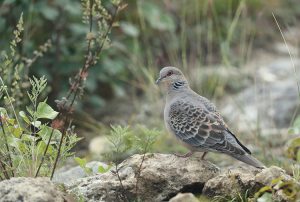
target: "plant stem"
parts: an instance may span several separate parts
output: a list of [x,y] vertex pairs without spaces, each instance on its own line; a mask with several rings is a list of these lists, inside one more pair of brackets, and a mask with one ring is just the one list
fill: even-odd
[[[58,160],[60,156],[62,144],[66,134],[66,128],[68,127],[64,126],[61,138],[60,137],[60,141],[57,154],[55,160],[51,174],[50,179],[51,180],[53,179],[54,173],[57,166]],[[68,118],[66,115],[65,120],[66,122],[64,122],[65,124],[68,120]]]
[[[68,99],[74,92],[74,95],[70,104],[68,107],[69,113],[77,97],[84,78],[81,74],[86,72],[87,73],[89,68],[93,65],[94,59],[91,48],[91,45],[92,39],[88,41],[87,54],[87,58],[83,66],[75,77],[75,81],[74,85],[75,87],[75,91],[71,88],[68,93],[67,98]],[[119,7],[117,6],[116,10],[114,13],[111,21],[108,28],[105,33],[103,42],[101,44],[98,50],[96,51],[95,52],[95,56],[96,55],[100,54],[104,46],[105,40],[105,39],[108,35],[116,18],[116,17]],[[57,162],[59,158],[61,150],[62,143],[65,136],[66,127],[64,127],[64,131],[60,140],[60,142],[57,155],[55,161],[53,169],[51,175],[50,179],[52,179],[57,165]],[[90,0],[90,5],[89,26],[89,31],[92,32],[93,26],[93,15],[92,10],[94,2],[93,0]],[[66,116],[61,110],[58,115]],[[63,109],[65,105],[65,103],[64,102]]]
[[54,132],[54,128],[53,127],[49,138],[45,149],[40,163],[36,172],[35,177],[37,177],[39,173],[41,167],[44,161],[48,148],[50,144],[50,142],[52,138]]
[[[75,81],[75,93],[72,88],[69,91],[67,96],[67,100],[71,95],[73,91],[74,93],[74,95],[72,100],[68,108],[69,112],[70,111],[77,97],[81,83],[83,78],[82,79],[81,73],[85,70],[87,71],[88,68],[91,64],[92,59],[91,58],[92,53],[91,52],[91,44],[92,38],[88,43],[87,54],[87,58],[83,66],[75,77],[77,78]],[[58,151],[55,160],[51,175],[50,179],[52,180],[58,161],[60,154],[63,141],[66,131],[66,126],[64,126],[62,134],[60,141]],[[92,24],[93,16],[92,10],[94,2],[93,0],[90,0],[90,6],[89,25],[89,30],[91,33],[93,22]],[[62,114],[61,110],[58,115],[58,116],[61,114],[66,117],[65,118],[67,121],[67,116],[66,114]],[[64,124],[66,123],[65,121]]]
[[146,153],[144,153],[142,157],[142,160],[137,171],[136,180],[135,190],[137,198],[138,198],[138,184],[141,172],[143,161],[144,163]]
[[136,183],[135,188],[136,196],[138,199],[138,184],[140,176],[143,163],[145,159],[146,151],[147,153],[148,143],[149,143],[147,140],[147,143],[144,149],[142,158],[141,162],[137,171],[136,178]]
[[6,134],[3,123],[2,118],[0,115],[0,123],[2,130],[4,138],[6,149],[8,154],[9,162],[10,165],[12,170],[12,176],[14,177],[13,167],[11,155],[8,143]]
[[[72,106],[74,101],[75,100],[78,93],[76,91],[78,91],[79,87],[80,86],[82,81],[82,77],[80,75],[81,72],[87,72],[90,67],[91,67],[93,62],[93,58],[91,50],[90,51],[91,45],[91,41],[93,40],[89,40],[88,44],[87,53],[87,58],[84,64],[84,65],[77,74],[76,77],[77,79],[75,80],[76,84],[76,88],[75,94],[73,98],[72,103],[70,106]],[[105,43],[105,39],[108,35],[110,31],[112,28],[114,22],[115,22],[117,14],[119,10],[119,6],[117,6],[113,15],[112,14],[112,19],[104,35],[102,43],[100,45],[96,51],[95,49],[95,56],[99,55],[101,52],[103,48]],[[92,5],[93,1],[91,0],[90,7],[91,12],[89,17],[89,22],[90,28],[89,26],[89,31],[92,32],[92,17],[93,19],[92,12]],[[73,91],[71,90],[73,89],[69,89],[66,99],[70,98],[71,95]]]
[[[91,43],[93,39],[88,40],[87,52],[86,54],[87,56],[83,66],[76,75],[74,83],[73,83],[68,91],[66,98],[67,100],[74,94],[72,99],[68,107],[67,108],[67,112],[64,111],[67,102],[63,103],[62,108],[61,106],[58,114],[57,117],[61,117],[62,120],[64,116],[67,121],[67,117],[69,113],[71,113],[72,106],[73,106],[75,101],[78,96],[82,82],[84,78],[81,73],[87,73],[89,68],[93,65],[94,59],[91,48]],[[66,134],[66,127],[64,126],[63,128],[62,137],[61,137],[58,150],[54,165],[52,170],[50,179],[52,179],[60,156],[61,151],[61,147]],[[53,129],[46,146],[42,159],[35,176],[37,177],[39,173],[41,167],[44,161],[45,155],[48,149],[53,133]],[[94,2],[93,0],[90,0],[90,4],[89,25],[89,31],[92,32],[93,26],[93,15],[92,10]],[[111,21],[108,28],[105,33],[104,38],[105,39],[108,35],[116,18],[117,13],[118,13],[119,6],[118,5],[114,13]],[[99,48],[95,51],[95,55],[96,55],[100,54],[104,46],[105,41],[104,39]],[[63,122],[64,124],[67,122]]]
[[124,199],[124,201],[130,201],[128,199],[125,191],[126,191],[123,185],[122,180],[120,177],[118,168],[118,164],[116,162],[115,164],[116,174],[120,183],[122,191],[122,195]]
[[298,93],[298,97],[300,101],[300,81],[297,76],[298,75],[295,63],[294,64],[294,60],[288,45],[286,41],[285,37],[279,24],[276,17],[272,11],[272,15],[277,26],[279,30],[286,47],[288,51],[289,55],[294,71],[295,78],[297,85]]
[[5,165],[0,159],[0,165],[2,169],[2,172],[6,179],[10,179],[10,178],[7,171],[5,167]]
[[[5,93],[8,99],[10,104],[16,120],[18,124],[18,127],[21,128],[18,118],[16,114],[16,112],[12,103],[12,100],[6,88],[4,88]],[[1,85],[4,86],[5,86],[4,82],[1,76],[0,77]]]

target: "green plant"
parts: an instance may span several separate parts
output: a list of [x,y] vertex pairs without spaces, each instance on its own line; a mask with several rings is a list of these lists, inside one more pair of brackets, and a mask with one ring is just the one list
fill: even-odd
[[292,166],[292,170],[293,176],[294,179],[299,182],[300,180],[300,165],[298,164],[296,164]]
[[129,137],[130,133],[129,131],[129,127],[113,126],[111,126],[111,132],[109,136],[107,137],[110,142],[112,146],[111,151],[106,154],[106,157],[112,161],[115,169],[113,173],[116,175],[120,183],[122,190],[122,194],[120,198],[125,201],[129,201],[119,173],[119,166],[118,168],[120,161],[120,155],[125,153],[126,152],[131,148],[132,144],[132,143]]
[[136,182],[135,190],[136,194],[136,200],[140,200],[138,192],[138,184],[140,176],[142,171],[142,167],[144,162],[146,153],[150,151],[157,138],[159,131],[155,130],[151,130],[141,125],[139,125],[134,128],[130,130],[129,126],[125,127],[119,126],[111,126],[111,134],[107,137],[111,144],[111,150],[105,154],[106,158],[113,163],[115,169],[113,172],[117,177],[120,183],[122,190],[122,197],[121,197],[124,201],[128,201],[128,196],[127,198],[126,192],[119,174],[119,166],[120,160],[124,158],[124,154],[129,152],[132,153],[138,153],[142,154],[142,158],[137,170],[135,174]]
[[92,170],[91,168],[86,166],[87,162],[85,158],[83,158],[75,157],[75,160],[78,164],[84,171],[87,175],[88,175],[92,174]]
[[[83,170],[87,175],[91,175],[93,171],[92,168],[87,166],[87,160],[84,158],[75,157],[75,160],[77,163]],[[108,172],[111,168],[111,166],[110,165],[106,167],[105,167],[101,165],[99,165],[97,171],[102,174]]]
[[[71,82],[71,85],[66,97],[61,100],[57,101],[58,112],[54,111],[45,101],[41,102],[39,97],[46,87],[46,81],[45,77],[29,79],[31,87],[31,91],[27,93],[31,106],[26,106],[26,110],[22,111],[17,115],[14,102],[18,96],[15,92],[21,92],[20,85],[20,67],[24,67],[24,65],[18,65],[18,59],[14,65],[17,43],[21,42],[20,36],[23,29],[23,19],[21,15],[17,28],[14,32],[15,36],[11,43],[9,56],[4,53],[4,60],[1,67],[1,71],[4,77],[1,77],[1,98],[8,103],[11,111],[7,111],[3,107],[1,115],[1,120],[2,134],[6,150],[1,152],[1,155],[5,161],[1,161],[2,173],[5,178],[12,176],[19,175],[31,176],[48,175],[51,168],[51,180],[59,162],[71,155],[70,150],[76,143],[79,140],[74,133],[74,129],[70,115],[73,111],[72,107],[78,96],[83,94],[83,90],[85,82],[88,76],[88,71],[90,67],[96,64],[99,54],[109,42],[108,34],[109,34],[118,12],[122,7],[119,0],[112,0],[111,2],[115,9],[113,15],[110,15],[99,0],[82,0],[83,14],[83,22],[89,25],[89,31],[86,36],[87,42],[87,51],[85,60],[83,66]],[[47,48],[45,44],[45,47],[40,47],[40,51],[34,53],[35,57],[30,61],[27,60],[27,66],[31,65],[33,60],[42,55],[43,50],[45,52]],[[14,160],[23,153],[22,159],[17,162],[23,165],[18,167],[19,170],[15,170]],[[19,115],[23,120],[24,124],[28,126],[23,127],[19,120]],[[13,96],[9,96],[8,85],[10,88]],[[16,149],[20,153],[16,157],[14,154]],[[10,139],[13,134],[18,140],[14,138]],[[94,23],[97,29],[93,30]],[[12,113],[15,118],[10,118]],[[50,123],[45,121],[50,119]],[[15,147],[10,150],[10,146]],[[3,155],[8,152],[8,156]]]
[[289,200],[294,201],[299,197],[300,186],[298,185],[296,181],[286,181],[280,178],[276,178],[271,181],[270,185],[265,186],[260,189],[259,191],[255,193],[255,197],[258,201],[260,197],[265,198],[271,198],[272,195],[280,190],[283,192],[283,193]]
[[227,197],[221,196],[217,196],[213,197],[213,201],[216,202],[224,201],[231,202],[248,202],[249,194],[248,189],[247,191],[243,193],[239,193],[235,196],[234,197],[228,196]]
[[[62,132],[59,142],[58,149],[53,166],[50,178],[51,180],[53,178],[59,159],[63,154],[63,143],[68,137],[68,132],[70,128],[72,120],[70,115],[74,112],[73,107],[78,97],[83,95],[85,84],[89,73],[89,69],[96,64],[99,56],[102,51],[109,41],[108,34],[109,34],[116,19],[116,16],[119,11],[125,7],[121,5],[121,0],[112,0],[111,3],[114,7],[114,11],[113,15],[108,14],[107,10],[103,7],[100,0],[82,0],[83,16],[83,22],[89,25],[89,31],[86,36],[87,48],[84,62],[82,66],[72,80],[70,78],[70,87],[67,93],[67,95],[60,100],[56,100],[57,106],[59,111],[56,118],[52,122],[53,127],[49,139],[45,148],[44,153],[47,153],[48,148],[53,136],[55,129],[60,129]],[[44,157],[40,163],[39,169],[44,162]],[[38,169],[35,176],[38,176],[40,170]]]
[[[31,87],[31,91],[27,93],[32,104],[26,107],[26,111],[20,111],[18,115],[12,118],[5,108],[0,108],[1,131],[0,134],[0,148],[1,162],[0,177],[8,179],[13,176],[35,176],[35,174],[40,168],[40,176],[49,176],[51,169],[51,165],[53,165],[59,144],[59,140],[62,135],[60,131],[49,126],[49,121],[53,120],[57,115],[59,113],[54,110],[44,101],[40,101],[40,96],[47,84],[44,77],[38,79],[34,77],[30,79]],[[62,145],[62,154],[60,160],[61,163],[68,157],[72,155],[71,148],[80,140],[71,128],[67,132],[67,137]],[[53,131],[53,137],[48,146],[48,149],[46,153],[44,152],[48,142],[52,129]],[[42,158],[45,160],[43,164],[40,164]],[[17,121],[18,118],[19,124]]]
[[[21,106],[23,94],[22,82],[29,79],[24,73],[24,66],[29,67],[37,58],[41,56],[42,52],[46,52],[47,47],[41,46],[41,50],[34,53],[37,55],[30,63],[22,62],[19,55],[16,50],[21,41],[21,37],[23,29],[23,18],[21,14],[17,27],[14,32],[14,37],[10,43],[10,51],[2,51],[0,67],[0,102],[2,106],[0,109],[0,154],[1,158],[0,163],[0,179],[8,179],[15,176],[35,176],[35,172],[41,168],[41,176],[48,176],[52,165],[58,144],[58,139],[61,135],[60,131],[54,130],[55,138],[50,142],[49,137],[49,132],[51,128],[49,121],[54,119],[58,113],[51,108],[46,102],[46,100],[42,101],[40,97],[45,90],[47,83],[44,77],[38,79],[34,77],[29,80],[29,86],[31,90],[27,92],[27,98],[31,103],[25,107],[24,102]],[[73,153],[69,151],[75,144],[79,140],[73,130],[69,130],[69,138],[63,144],[63,154],[60,160],[62,161]],[[46,152],[42,152],[49,141],[49,150]],[[40,163],[42,158],[47,160],[45,164]],[[22,105],[27,110],[19,110]]]
[[105,153],[104,155],[107,160],[113,162],[114,164],[118,164],[125,158],[129,155],[136,153],[139,153],[143,155],[150,151],[157,138],[158,134],[160,133],[158,130],[154,129],[151,130],[142,125],[138,125],[132,129],[128,126],[124,127],[118,125],[116,126],[111,126],[110,136],[109,134],[107,137],[111,145],[109,152]]
[[297,162],[299,163],[300,161],[300,137],[296,138],[294,138],[290,140],[289,141],[287,145],[286,156],[291,159],[292,159]]
[[141,174],[142,168],[145,158],[146,153],[150,151],[153,145],[157,139],[157,137],[160,132],[156,130],[155,129],[151,130],[145,127],[140,125],[139,127],[138,125],[138,131],[134,134],[138,134],[140,135],[133,136],[134,140],[134,146],[136,147],[137,151],[137,152],[142,154],[142,159],[139,166],[136,175],[135,173],[136,183],[135,188],[135,192],[137,196],[137,200],[140,200],[139,195],[138,189],[140,176]]

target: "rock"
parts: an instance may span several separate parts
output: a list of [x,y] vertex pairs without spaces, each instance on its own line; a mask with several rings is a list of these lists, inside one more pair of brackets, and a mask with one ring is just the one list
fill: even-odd
[[57,189],[57,187],[47,178],[30,178],[21,177],[17,178],[12,178],[9,180],[5,180],[0,182],[0,201],[11,202],[19,201],[42,202],[62,202],[67,201],[64,193]]
[[[287,187],[290,181],[290,185],[299,193],[300,189],[300,182],[297,182],[281,168],[274,166],[270,166],[272,167],[263,170],[255,176],[255,182],[260,183],[265,186],[268,185],[273,187],[274,193],[272,196],[273,201],[291,201],[291,199],[286,193]],[[279,182],[280,181],[287,183],[282,189],[280,185],[275,185],[274,180]]]
[[[119,173],[119,177],[113,172],[108,172],[103,174],[80,179],[71,184],[66,186],[68,192],[80,195],[84,200],[89,202],[100,201],[121,201],[125,197],[130,201],[140,198],[143,201],[159,201],[168,200],[180,192],[201,193],[204,185],[208,180],[218,175],[219,173],[219,169],[209,162],[194,158],[179,158],[173,155],[167,154],[146,154],[145,157],[138,182],[136,181],[136,176],[143,158],[143,155],[134,155],[121,163],[118,167]],[[136,185],[138,183],[138,189],[136,193]],[[119,178],[121,178],[122,184],[120,183]]]
[[[78,179],[72,179],[70,184],[67,182],[65,187],[68,193],[76,195],[86,202],[105,201],[133,201],[137,200],[146,201],[164,201],[168,200],[175,201],[197,201],[193,194],[197,195],[201,194],[201,201],[207,201],[206,197],[212,197],[219,196],[232,198],[247,193],[247,196],[253,197],[262,187],[269,186],[272,188],[272,199],[279,201],[288,201],[289,197],[286,193],[286,186],[293,186],[288,189],[300,190],[300,184],[297,182],[282,169],[274,166],[261,170],[247,166],[225,169],[221,172],[216,166],[207,161],[196,158],[181,158],[168,154],[146,154],[143,162],[143,155],[134,155],[124,161],[118,165],[118,173],[115,168],[105,173]],[[285,187],[273,182],[277,179],[277,183],[285,183]],[[139,169],[141,165],[141,171],[139,176]]]
[[91,168],[92,172],[93,173],[88,174],[79,166],[74,167],[66,170],[64,168],[58,169],[55,173],[53,178],[53,182],[60,183],[64,183],[65,185],[70,184],[76,180],[82,178],[86,177],[90,175],[95,175],[99,172],[98,171],[99,166],[103,166],[105,169],[108,168],[108,165],[104,163],[96,161],[91,161],[86,164],[86,167]]
[[169,200],[169,202],[199,202],[199,200],[191,193],[180,193],[178,194],[174,197]]
[[275,166],[271,166],[270,168],[264,169],[259,173],[255,176],[255,181],[263,185],[267,185],[271,184],[272,180],[279,178],[280,178],[284,181],[292,181],[293,179],[289,174],[288,176],[284,170],[280,168]]
[[203,190],[203,194],[210,197],[218,196],[227,197],[236,197],[238,194],[247,192],[248,196],[253,196],[257,192],[264,186],[270,186],[274,191],[272,196],[273,200],[278,201],[289,201],[288,197],[280,186],[277,187],[271,184],[275,179],[279,179],[285,182],[289,182],[293,183],[293,186],[296,186],[296,190],[300,190],[300,184],[297,182],[282,169],[276,166],[272,166],[262,170],[251,168],[238,168],[226,170],[219,175],[209,180],[205,185]]
[[210,197],[217,196],[225,196],[234,197],[238,195],[240,193],[245,193],[248,189],[252,189],[252,193],[257,191],[261,186],[260,184],[256,183],[255,178],[255,173],[256,175],[259,171],[259,170],[251,167],[238,167],[240,168],[229,169],[224,171],[219,175],[209,180],[208,181],[205,185],[203,190],[203,194]]

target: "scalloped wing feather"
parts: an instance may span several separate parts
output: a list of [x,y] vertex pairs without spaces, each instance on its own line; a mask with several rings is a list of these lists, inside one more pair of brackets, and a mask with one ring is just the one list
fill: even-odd
[[171,129],[174,133],[179,139],[197,149],[205,150],[210,151],[215,151],[229,154],[234,155],[243,155],[249,151],[246,147],[241,144],[237,139],[227,128],[227,127],[219,113],[215,109],[215,107],[210,108],[211,112],[204,106],[199,105],[195,106],[191,102],[177,101],[170,106],[169,115],[169,125]]

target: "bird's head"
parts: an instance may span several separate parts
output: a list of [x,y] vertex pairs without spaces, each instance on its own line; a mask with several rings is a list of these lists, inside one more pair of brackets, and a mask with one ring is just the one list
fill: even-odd
[[160,72],[159,77],[156,81],[157,86],[158,85],[162,85],[168,88],[169,89],[177,89],[177,85],[179,89],[180,86],[188,86],[188,83],[182,72],[177,68],[175,67],[164,67]]

